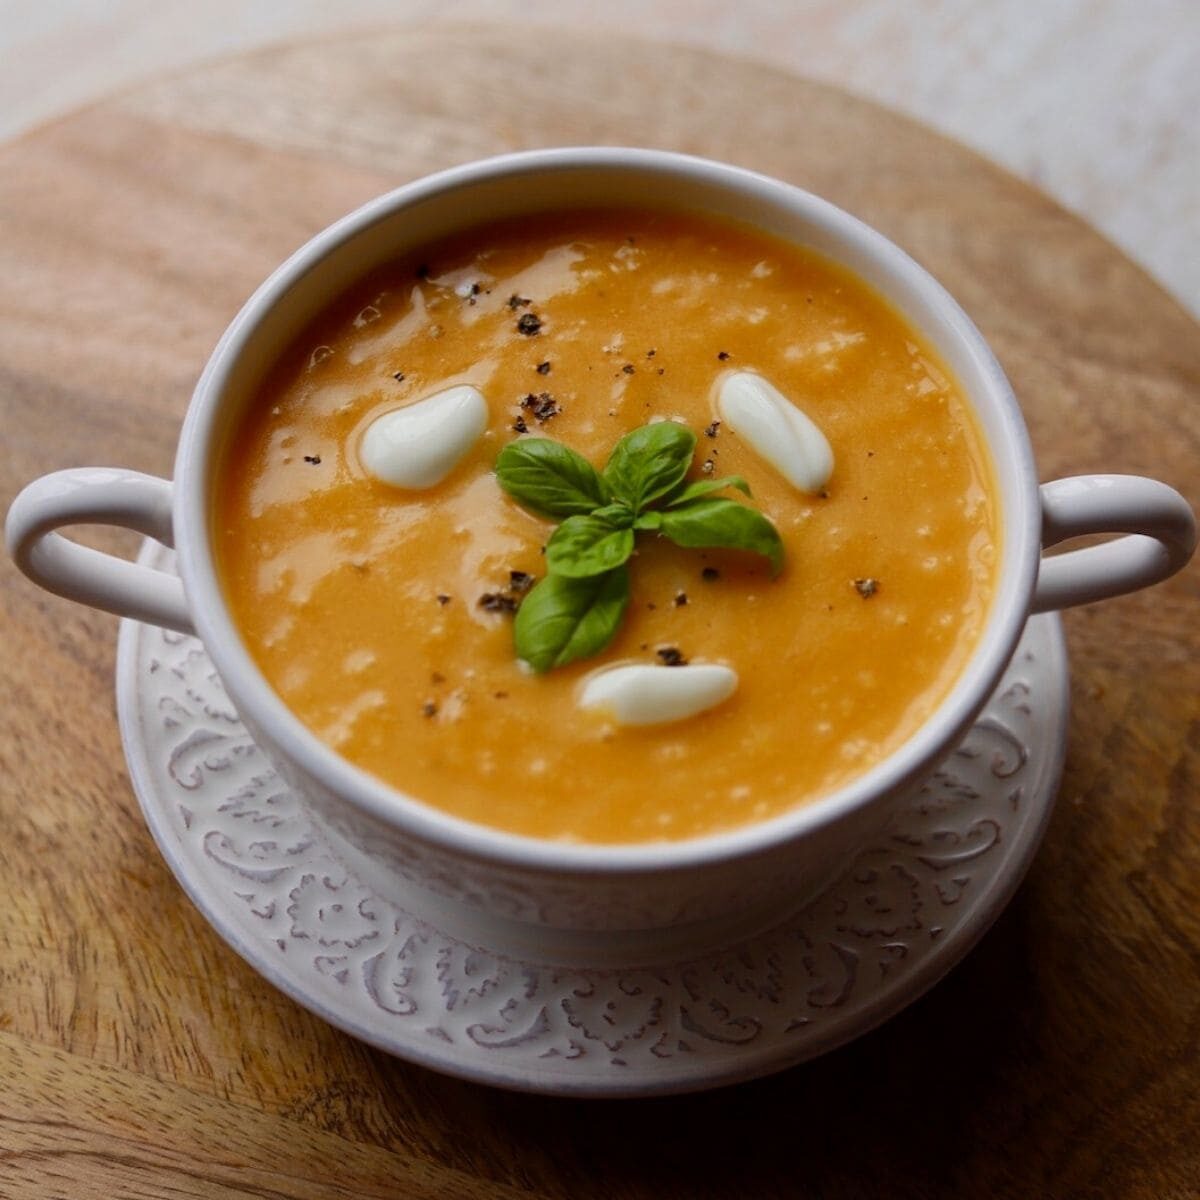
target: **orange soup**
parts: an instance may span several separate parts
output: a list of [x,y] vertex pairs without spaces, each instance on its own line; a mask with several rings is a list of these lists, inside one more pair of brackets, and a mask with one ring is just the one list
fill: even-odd
[[[684,214],[624,210],[554,214],[475,229],[373,275],[314,324],[275,368],[225,450],[213,525],[227,599],[250,654],[293,713],[341,755],[409,795],[457,816],[530,836],[604,843],[683,839],[765,819],[830,793],[894,752],[947,694],[980,636],[993,590],[1000,531],[990,465],[978,429],[954,382],[908,325],[872,290],[828,262],[750,229]],[[621,436],[663,417],[685,424],[697,438],[688,480],[742,476],[752,493],[719,492],[768,516],[783,542],[783,570],[744,550],[686,548],[647,529],[628,562],[628,609],[603,653],[538,673],[516,657],[513,614],[547,572],[546,546],[556,522],[522,507],[498,484],[496,458],[514,439],[547,438],[568,446],[600,470]],[[364,467],[363,434],[380,416],[460,385],[472,385],[487,402],[480,433],[441,482],[423,487],[391,487]],[[611,664],[722,663],[736,671],[737,691],[714,707],[669,724],[625,725],[579,704],[581,687]],[[833,453],[833,473],[816,493],[800,491],[719,416],[717,392],[732,371],[756,373],[801,410],[824,435]]]

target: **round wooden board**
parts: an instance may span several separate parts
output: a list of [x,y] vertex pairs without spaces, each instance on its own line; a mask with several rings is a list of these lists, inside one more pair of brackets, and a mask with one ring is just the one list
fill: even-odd
[[[1051,831],[1019,899],[978,949],[932,994],[882,1029],[820,1061],[753,1085],[685,1099],[594,1104],[505,1095],[394,1061],[333,1030],[264,983],[204,925],[161,862],[138,814],[122,761],[112,703],[115,620],[42,594],[6,564],[0,570],[5,686],[0,695],[0,892],[9,902],[0,936],[0,1188],[7,1195],[562,1196],[1188,1196],[1200,1186],[1200,640],[1195,567],[1155,591],[1068,614],[1073,710],[1066,774]],[[104,102],[0,149],[0,503],[34,475],[69,465],[112,462],[166,475],[189,392],[219,333],[254,286],[312,232],[372,195],[436,168],[505,150],[568,143],[643,144],[714,156],[790,180],[822,194],[882,229],[942,278],[991,340],[1025,405],[1043,477],[1097,470],[1151,473],[1186,491],[1200,477],[1200,329],[1154,282],[1070,214],[968,151],[875,106],[762,66],[659,45],[505,29],[432,27],[314,43],[219,63]],[[128,550],[131,540],[103,531],[93,543]]]

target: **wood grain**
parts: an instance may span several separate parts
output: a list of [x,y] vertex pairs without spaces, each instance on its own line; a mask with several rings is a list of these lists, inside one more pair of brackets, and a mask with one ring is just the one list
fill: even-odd
[[[388,1059],[326,1026],[260,980],[209,930],[170,877],[141,822],[124,769],[111,701],[115,621],[39,593],[6,564],[0,568],[5,684],[0,701],[0,893],[8,902],[0,939],[0,1195],[31,1196],[727,1196],[1192,1196],[1200,1187],[1200,648],[1195,567],[1155,591],[1068,614],[1073,711],[1066,777],[1045,847],[1014,905],[980,947],[932,994],[880,1031],[823,1060],[757,1084],[680,1100],[597,1104],[507,1096]],[[295,47],[214,65],[99,104],[0,150],[0,504],[32,476],[67,465],[108,461],[166,475],[188,394],[212,345],[245,296],[283,256],[331,219],[378,192],[443,165],[518,147],[588,142],[672,147],[748,165],[814,189],[878,226],[944,279],[994,344],[1025,406],[1044,477],[1093,470],[1150,472],[1187,492],[1200,476],[1200,331],[1188,315],[1102,239],[1040,195],[960,147],[858,99],[753,64],[635,42],[443,26]],[[129,539],[100,531],[92,544],[129,548]]]

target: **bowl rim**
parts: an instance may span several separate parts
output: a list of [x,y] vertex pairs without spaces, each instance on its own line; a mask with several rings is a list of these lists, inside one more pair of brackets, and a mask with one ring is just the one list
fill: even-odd
[[[1041,514],[1034,463],[1025,423],[1007,378],[979,330],[940,282],[885,236],[833,204],[794,185],[740,167],[672,152],[619,147],[569,147],[500,155],[437,172],[378,196],[322,230],[287,258],[252,294],[220,339],[198,381],[184,421],[176,455],[173,517],[179,568],[194,624],[233,702],[251,729],[267,735],[274,750],[327,792],[410,839],[475,861],[550,875],[631,875],[677,871],[765,854],[851,816],[916,781],[968,726],[998,681],[1017,644],[1027,616],[1040,554]],[[412,206],[479,185],[531,175],[599,170],[727,191],[802,219],[862,252],[882,272],[911,288],[962,352],[982,386],[963,390],[975,409],[985,403],[1005,440],[1002,448],[988,435],[1004,527],[997,588],[983,633],[952,688],[913,736],[875,766],[826,796],[763,821],[689,839],[639,843],[573,843],[513,833],[451,815],[382,781],[329,748],[287,707],[250,657],[225,602],[210,543],[209,466],[217,444],[221,403],[263,319],[301,281],[345,245]],[[887,299],[931,341],[931,331],[888,295]],[[1010,469],[1001,471],[1000,448]]]

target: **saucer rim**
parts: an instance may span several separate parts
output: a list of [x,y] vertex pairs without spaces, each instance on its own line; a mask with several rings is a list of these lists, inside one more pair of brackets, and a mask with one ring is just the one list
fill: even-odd
[[[1045,706],[1053,719],[1039,743],[1030,804],[1016,825],[1019,835],[1016,845],[964,917],[923,961],[855,1009],[854,1019],[831,1023],[822,1033],[798,1043],[793,1054],[770,1042],[734,1064],[714,1065],[691,1059],[684,1070],[671,1070],[665,1061],[662,1080],[632,1079],[622,1087],[622,1076],[570,1078],[559,1072],[492,1064],[485,1058],[466,1063],[456,1056],[442,1056],[418,1042],[389,1037],[354,1016],[331,1007],[276,964],[263,944],[256,945],[244,935],[231,908],[190,864],[155,784],[147,741],[141,736],[139,638],[152,627],[130,619],[122,620],[118,640],[116,694],[119,726],[131,783],[149,830],[173,877],[215,933],[258,975],[302,1007],[338,1029],[387,1054],[455,1078],[518,1092],[581,1098],[628,1098],[687,1094],[762,1078],[824,1055],[878,1028],[920,998],[962,961],[1006,908],[1028,872],[1052,815],[1065,758],[1069,709],[1069,662],[1060,618],[1054,612],[1030,617],[1013,658],[1035,627],[1044,679],[1050,689]],[[468,945],[411,910],[407,915],[452,942]],[[508,962],[532,961],[489,947],[479,947]],[[758,935],[735,937],[723,953],[747,944]],[[655,969],[675,971],[689,962],[669,960]],[[568,970],[605,974],[613,969],[564,967]],[[319,848],[336,860],[317,830]],[[692,961],[700,961],[723,951],[711,951]],[[784,926],[793,917],[784,917],[774,928]],[[552,960],[537,965],[553,968]]]

